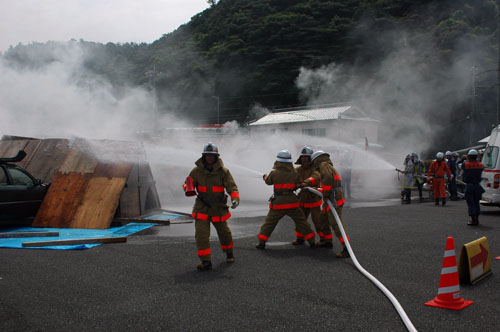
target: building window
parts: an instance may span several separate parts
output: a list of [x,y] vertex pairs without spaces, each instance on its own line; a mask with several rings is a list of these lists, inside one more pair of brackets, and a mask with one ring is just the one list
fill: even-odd
[[302,133],[305,135],[321,137],[325,137],[326,135],[326,128],[311,128],[307,129],[302,129]]

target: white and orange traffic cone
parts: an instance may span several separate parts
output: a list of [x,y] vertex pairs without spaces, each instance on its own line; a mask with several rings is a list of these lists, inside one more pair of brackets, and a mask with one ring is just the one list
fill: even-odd
[[474,302],[465,300],[460,295],[460,289],[456,258],[454,240],[450,235],[447,240],[443,262],[438,295],[432,300],[425,303],[425,305],[430,306],[455,310],[460,310],[472,304]]

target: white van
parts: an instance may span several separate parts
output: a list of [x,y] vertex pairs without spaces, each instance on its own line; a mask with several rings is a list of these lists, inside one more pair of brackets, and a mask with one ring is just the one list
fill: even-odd
[[492,131],[483,155],[482,162],[484,166],[484,170],[482,174],[482,185],[485,190],[482,196],[481,205],[500,206],[500,152],[500,124],[492,130]]

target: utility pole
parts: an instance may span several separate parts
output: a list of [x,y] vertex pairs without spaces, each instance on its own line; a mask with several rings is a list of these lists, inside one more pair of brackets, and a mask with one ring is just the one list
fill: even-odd
[[498,63],[497,72],[498,76],[497,77],[498,81],[497,92],[497,120],[495,125],[498,125],[500,121],[500,0],[497,0],[497,7],[498,11],[497,16],[497,38],[498,46],[497,44],[498,50]]
[[220,124],[219,118],[220,108],[220,100],[219,96],[213,96],[211,97],[217,100],[217,124]]
[[476,89],[475,85],[476,77],[476,69],[477,69],[474,65],[471,69],[471,74],[472,72],[471,79],[471,101],[470,122],[470,133],[469,146],[472,146],[474,129],[474,125],[475,117],[474,119],[475,109],[475,103]]

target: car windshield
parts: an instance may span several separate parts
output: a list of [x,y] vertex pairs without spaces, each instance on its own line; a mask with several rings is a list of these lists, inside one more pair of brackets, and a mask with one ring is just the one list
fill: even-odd
[[15,168],[10,168],[9,170],[13,183],[11,184],[15,185],[19,185],[34,186],[34,182],[27,174],[20,170]]
[[484,153],[482,160],[482,162],[485,168],[495,168],[497,163],[498,155],[499,151],[499,147],[495,146],[487,146]]
[[8,183],[7,177],[3,168],[4,167],[0,167],[0,186],[5,185],[9,184]]

